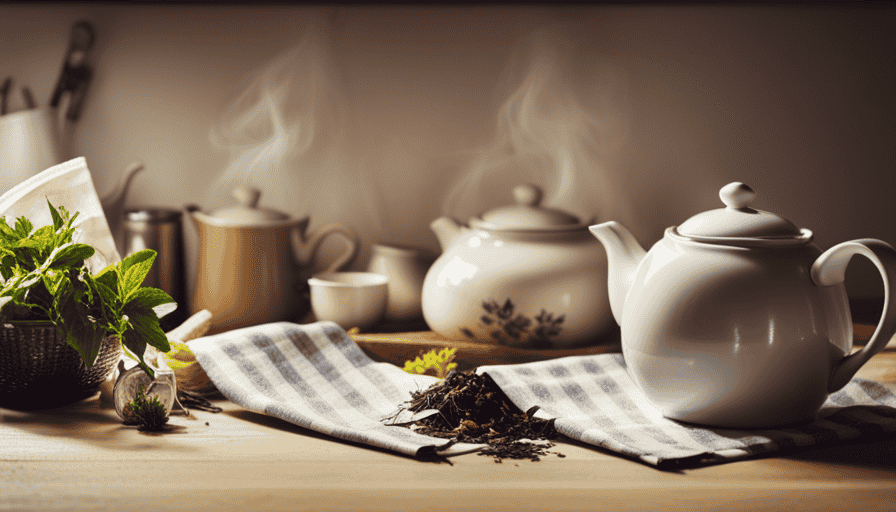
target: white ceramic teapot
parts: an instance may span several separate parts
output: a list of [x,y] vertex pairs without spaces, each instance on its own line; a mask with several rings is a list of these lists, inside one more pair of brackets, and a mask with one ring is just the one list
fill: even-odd
[[[697,214],[679,226],[667,228],[663,238],[646,253],[628,231],[615,221],[590,227],[607,251],[609,259],[609,292],[613,314],[621,328],[623,354],[631,375],[648,398],[669,418],[714,426],[737,428],[774,426],[813,420],[829,394],[842,388],[865,362],[883,348],[896,331],[896,318],[891,295],[896,279],[896,250],[880,240],[864,239],[841,243],[824,252],[811,242],[812,233],[777,215],[749,208],[756,193],[743,183],[730,183],[719,192],[726,207]],[[869,258],[882,274],[886,298],[883,315],[867,346],[852,355],[852,322],[843,280],[847,264],[856,253]]]
[[513,189],[517,204],[492,210],[471,221],[468,228],[447,217],[436,219],[431,225],[444,251],[429,269],[423,283],[422,308],[428,326],[444,336],[525,348],[561,348],[600,343],[604,335],[615,328],[609,308],[606,286],[606,256],[599,243],[588,232],[588,226],[569,213],[540,206],[541,190],[534,185],[523,185]]

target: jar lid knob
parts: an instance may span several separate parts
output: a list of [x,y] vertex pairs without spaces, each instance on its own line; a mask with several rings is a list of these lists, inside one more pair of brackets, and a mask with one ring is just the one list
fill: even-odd
[[729,208],[741,210],[748,208],[752,202],[756,195],[754,190],[746,184],[739,182],[732,182],[720,189],[719,195],[724,204]]
[[543,194],[542,189],[533,184],[523,184],[525,185],[520,185],[514,188],[513,193],[515,201],[518,205],[525,206],[535,207],[540,204]]

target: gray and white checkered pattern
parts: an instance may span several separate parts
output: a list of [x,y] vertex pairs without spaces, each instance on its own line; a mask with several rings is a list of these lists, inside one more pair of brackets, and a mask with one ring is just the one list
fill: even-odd
[[830,396],[815,422],[788,428],[737,430],[695,426],[664,418],[640,391],[628,373],[621,353],[570,357],[520,365],[484,366],[477,370],[489,375],[518,407],[524,410],[538,404],[540,417],[555,418],[555,426],[563,435],[663,468],[672,468],[710,464],[828,444],[879,434],[896,432],[896,397],[884,386],[870,380],[855,378],[843,389]]
[[437,448],[446,444],[446,440],[417,434],[406,428],[386,425],[383,420],[393,415],[401,404],[410,400],[412,391],[425,389],[438,380],[434,377],[410,374],[393,365],[373,362],[340,327],[330,321],[303,325],[281,322],[234,330],[190,341],[188,345],[214,384],[229,400],[246,409],[276,417],[300,426],[341,439],[370,445],[409,455],[423,457],[435,451],[442,455],[453,455],[478,450],[482,445],[456,444],[442,451]]
[[[681,423],[664,418],[641,393],[628,374],[621,353],[571,357],[517,365],[483,366],[476,371],[488,374],[522,411],[539,405],[538,417],[556,418],[555,427],[565,436],[662,468],[675,468],[724,462],[896,432],[896,398],[884,385],[857,377],[842,390],[831,395],[816,422],[791,428],[746,430],[706,428]],[[292,423],[334,437],[420,457],[435,453],[445,440],[417,434],[405,428],[387,425],[385,420],[416,390],[424,390],[437,380],[433,377],[409,374],[394,365],[372,361],[336,323],[324,322],[302,325],[283,322],[250,327],[193,340],[188,344],[215,385],[228,399],[249,410],[281,418]],[[481,445],[460,444],[437,453],[453,455],[477,450]]]

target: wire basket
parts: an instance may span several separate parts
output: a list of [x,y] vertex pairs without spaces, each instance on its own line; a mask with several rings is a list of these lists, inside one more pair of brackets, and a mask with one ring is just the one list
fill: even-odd
[[119,340],[113,336],[104,337],[96,361],[88,369],[78,352],[67,343],[52,322],[18,322],[0,325],[0,407],[23,410],[46,409],[70,404],[91,396],[97,392],[100,385],[114,369],[122,354]]

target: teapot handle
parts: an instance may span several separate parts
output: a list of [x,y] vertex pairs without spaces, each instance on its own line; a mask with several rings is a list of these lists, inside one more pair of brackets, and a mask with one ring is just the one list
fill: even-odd
[[849,382],[861,366],[883,349],[896,332],[896,307],[891,299],[896,286],[896,250],[885,242],[874,239],[860,239],[842,243],[832,247],[817,258],[813,264],[810,273],[812,281],[819,286],[830,286],[844,282],[846,268],[852,256],[859,254],[871,260],[879,271],[883,279],[884,289],[884,304],[882,316],[873,334],[863,349],[843,358],[834,367],[829,381],[828,392],[836,392]]
[[345,252],[326,268],[325,272],[331,272],[339,270],[351,263],[358,253],[359,241],[357,234],[347,227],[337,223],[330,223],[311,231],[306,237],[302,237],[302,230],[296,229],[292,232],[297,263],[301,266],[307,266],[313,263],[320,245],[327,236],[337,233],[343,236],[346,246]]

